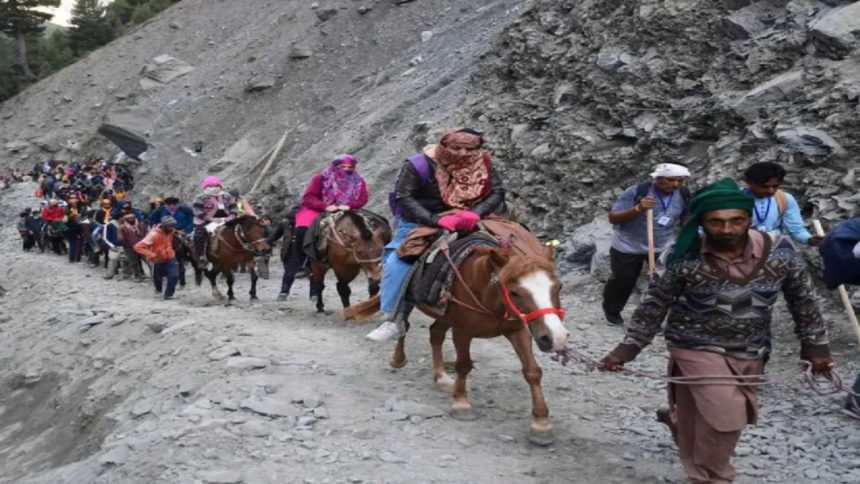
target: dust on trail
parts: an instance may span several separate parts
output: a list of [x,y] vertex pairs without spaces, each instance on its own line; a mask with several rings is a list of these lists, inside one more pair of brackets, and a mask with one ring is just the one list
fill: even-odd
[[[451,398],[432,385],[426,317],[416,317],[408,342],[409,365],[395,372],[387,364],[393,345],[375,345],[362,338],[371,327],[344,324],[337,313],[318,315],[304,296],[282,303],[275,302],[281,272],[273,263],[272,279],[259,281],[260,303],[247,302],[248,276],[237,277],[237,303],[228,307],[213,301],[207,286],[182,288],[174,302],[154,298],[150,284],[102,280],[100,271],[55,256],[21,252],[13,224],[0,228],[0,277],[8,293],[0,301],[0,462],[0,482],[60,483],[171,482],[319,483],[362,482],[540,483],[561,482],[684,482],[668,433],[652,419],[654,409],[665,400],[661,385],[629,376],[585,373],[582,368],[564,368],[540,354],[546,395],[555,427],[556,444],[542,449],[526,442],[531,400],[513,351],[504,339],[475,342],[472,353],[477,365],[470,378],[470,397],[480,418],[466,423],[449,418]],[[850,463],[852,449],[860,445],[857,427],[838,415],[836,399],[814,399],[799,386],[764,390],[761,425],[746,432],[737,463],[742,475],[738,482],[763,482],[764,475],[804,483],[807,469],[822,469],[817,482],[844,482],[860,471]],[[563,297],[574,344],[595,357],[615,345],[621,330],[605,326],[598,317],[597,287],[581,287]],[[771,368],[775,371],[792,366],[798,348],[785,325],[779,327],[779,348]],[[665,363],[661,343],[634,363],[637,368],[660,372]],[[0,210],[7,214],[32,191],[20,184],[0,197]],[[857,350],[837,345],[837,362],[856,361]],[[332,282],[328,283],[327,308],[340,309]],[[307,281],[298,281],[295,294],[307,295]],[[354,285],[356,299],[367,295],[361,282]]]

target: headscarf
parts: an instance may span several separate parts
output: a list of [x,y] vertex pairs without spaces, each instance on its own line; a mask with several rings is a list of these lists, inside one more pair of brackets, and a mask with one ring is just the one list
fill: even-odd
[[343,154],[338,156],[332,161],[330,165],[321,172],[322,190],[322,200],[327,205],[348,205],[359,200],[361,196],[364,181],[360,174],[353,170],[347,170],[339,169],[338,166],[343,165],[350,165],[354,167],[358,164],[358,160],[355,156],[347,154]]
[[205,189],[211,186],[219,186],[223,187],[223,183],[219,177],[212,175],[208,175],[204,180],[202,184],[202,188]]
[[659,177],[690,177],[691,174],[688,168],[682,165],[670,163],[662,163],[655,166],[654,169],[650,176],[655,179]]
[[705,213],[716,210],[729,209],[740,209],[751,213],[755,202],[754,197],[742,191],[734,180],[730,178],[726,178],[705,187],[689,202],[690,217],[679,233],[674,249],[668,259],[668,264],[671,265],[686,259],[694,259],[698,257],[701,250],[701,243],[698,231]]
[[[446,205],[453,208],[468,209],[489,192],[490,188],[490,169],[489,156],[483,151],[479,149],[483,141],[480,135],[458,128],[452,128],[444,132],[438,144],[429,148],[432,153],[432,158],[438,163],[435,175],[439,188],[442,200]],[[461,155],[448,148],[452,145],[463,146],[473,148],[467,155]]]
[[171,216],[167,216],[162,218],[160,225],[164,227],[175,228],[177,224],[177,222],[175,218]]

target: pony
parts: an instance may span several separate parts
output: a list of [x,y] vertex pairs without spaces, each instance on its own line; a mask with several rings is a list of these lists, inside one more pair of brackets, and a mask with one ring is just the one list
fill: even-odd
[[[555,273],[551,247],[543,254],[524,253],[512,248],[499,248],[482,246],[475,249],[456,270],[448,305],[443,315],[430,308],[419,304],[418,309],[435,319],[430,328],[430,341],[432,352],[432,377],[438,387],[453,394],[451,417],[468,421],[475,418],[467,393],[466,384],[467,376],[473,367],[470,352],[471,341],[476,338],[491,338],[503,336],[510,342],[521,362],[523,375],[530,388],[532,403],[532,417],[528,437],[531,442],[540,445],[550,445],[554,440],[548,409],[541,386],[542,371],[533,354],[532,339],[543,352],[560,352],[568,345],[570,334],[564,326],[564,311],[559,304],[561,284]],[[442,345],[450,328],[456,352],[456,378],[452,379],[446,372],[443,360]],[[345,319],[366,319],[378,310],[379,301],[377,297],[355,305],[344,312]],[[405,336],[397,341],[390,365],[397,368],[405,364]]]
[[252,301],[258,299],[256,293],[257,275],[254,266],[254,258],[257,253],[270,248],[264,237],[264,227],[254,215],[243,215],[219,228],[211,235],[206,251],[207,258],[212,264],[212,268],[204,271],[200,267],[195,265],[195,281],[198,286],[202,283],[202,278],[204,274],[211,283],[213,297],[219,300],[225,299],[216,285],[216,279],[219,274],[224,274],[228,285],[228,301],[235,300],[233,289],[234,277],[232,271],[235,266],[242,264],[248,267],[251,275],[251,288],[249,294]]
[[368,281],[368,291],[372,297],[379,292],[382,268],[381,263],[384,246],[390,241],[391,230],[387,223],[383,224],[374,219],[370,219],[355,211],[343,211],[330,228],[321,232],[320,237],[326,237],[327,261],[311,260],[311,294],[316,296],[316,306],[318,314],[324,312],[323,292],[325,276],[329,269],[333,270],[337,279],[336,288],[344,308],[350,307],[351,291],[349,285],[362,270],[366,274]]

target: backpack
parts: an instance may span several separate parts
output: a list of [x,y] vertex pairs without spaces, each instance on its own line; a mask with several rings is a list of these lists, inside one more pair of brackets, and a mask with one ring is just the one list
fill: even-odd
[[[647,196],[653,183],[652,181],[649,181],[640,183],[636,186],[636,190],[634,200],[634,204],[638,204],[641,200]],[[682,197],[685,212],[687,211],[687,207],[692,196],[690,189],[685,186],[680,186],[679,191]]]
[[[422,184],[426,184],[430,176],[430,167],[426,157],[424,154],[419,153],[411,156],[407,159],[415,170]],[[402,215],[402,209],[398,204],[396,198],[396,193],[392,190],[388,195],[389,207],[394,217],[396,218]]]

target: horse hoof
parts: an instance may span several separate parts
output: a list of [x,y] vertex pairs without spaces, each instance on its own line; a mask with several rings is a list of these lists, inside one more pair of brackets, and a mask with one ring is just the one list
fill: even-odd
[[389,364],[392,368],[397,369],[403,368],[407,363],[409,361],[405,358],[399,360],[395,358],[391,358],[389,362]]
[[454,385],[455,383],[453,378],[452,378],[447,373],[443,375],[434,381],[438,389],[443,391],[447,393],[452,393],[454,389]]
[[475,421],[478,417],[477,413],[470,407],[468,408],[453,407],[450,411],[450,416],[454,419],[460,421]]
[[555,442],[554,434],[551,427],[544,429],[536,429],[533,425],[529,431],[528,438],[529,442],[536,445],[544,447],[551,445]]

